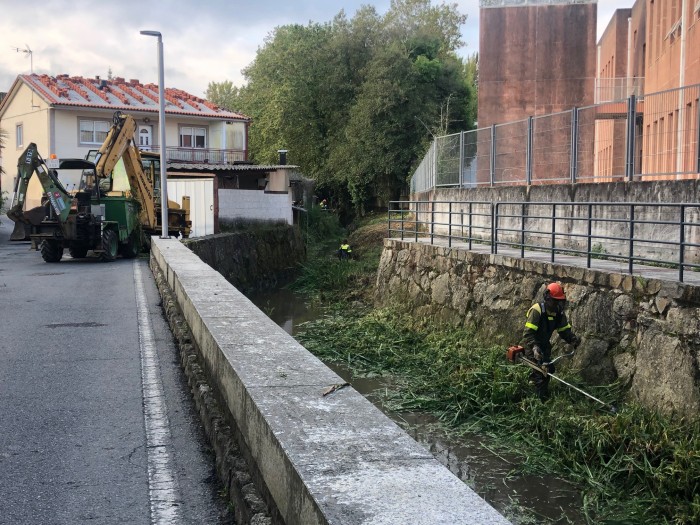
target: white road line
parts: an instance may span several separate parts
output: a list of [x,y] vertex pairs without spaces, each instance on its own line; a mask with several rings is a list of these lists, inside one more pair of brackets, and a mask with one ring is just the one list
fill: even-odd
[[176,525],[180,522],[177,484],[172,472],[170,453],[171,439],[162,383],[160,378],[158,358],[142,278],[141,266],[136,259],[134,265],[134,273],[141,358],[143,402],[146,437],[149,486],[149,499],[151,511],[151,523],[155,525]]

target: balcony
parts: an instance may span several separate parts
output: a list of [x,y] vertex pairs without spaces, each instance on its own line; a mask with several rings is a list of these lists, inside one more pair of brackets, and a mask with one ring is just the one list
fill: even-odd
[[[166,160],[170,162],[197,164],[229,165],[238,162],[245,161],[247,156],[245,150],[228,149],[194,148],[166,147]],[[161,149],[157,146],[142,147],[140,149],[158,153]]]
[[621,78],[595,78],[595,103],[597,104],[622,101],[628,98],[633,94],[638,97],[644,94],[644,77],[632,77],[628,78],[625,77]]

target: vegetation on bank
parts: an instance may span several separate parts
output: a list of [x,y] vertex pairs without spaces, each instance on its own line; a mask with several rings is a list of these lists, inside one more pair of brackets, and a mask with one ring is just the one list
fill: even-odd
[[[338,262],[328,251],[335,243],[327,236],[318,240],[297,284],[300,290],[329,307],[325,317],[307,324],[298,337],[311,352],[328,361],[342,362],[361,374],[375,374],[394,377],[395,390],[388,393],[390,405],[395,409],[425,410],[438,415],[445,425],[457,432],[475,432],[493,437],[497,450],[521,457],[513,473],[547,473],[564,477],[583,487],[585,514],[591,524],[700,524],[700,423],[664,417],[630,404],[623,404],[618,416],[599,410],[592,401],[560,385],[552,384],[553,399],[544,405],[530,393],[526,369],[506,362],[504,348],[481,341],[469,327],[435,326],[422,319],[415,319],[400,305],[378,309],[370,305],[381,246],[372,230],[381,228],[382,218],[375,216],[372,224],[355,229],[348,237],[358,255],[358,261]],[[616,386],[604,388],[585,387],[596,397],[613,402],[622,395]],[[572,370],[560,373],[569,382],[580,383]]]

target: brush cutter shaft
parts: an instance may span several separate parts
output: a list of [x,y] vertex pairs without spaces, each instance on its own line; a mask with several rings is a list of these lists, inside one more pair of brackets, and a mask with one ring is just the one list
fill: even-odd
[[541,373],[546,377],[551,377],[556,380],[604,406],[614,412],[616,411],[614,406],[608,404],[562,379],[556,375],[548,372],[546,366],[546,365],[541,366],[524,357],[521,357],[521,362]]

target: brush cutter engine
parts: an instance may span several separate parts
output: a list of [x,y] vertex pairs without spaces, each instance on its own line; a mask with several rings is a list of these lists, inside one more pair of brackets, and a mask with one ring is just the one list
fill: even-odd
[[515,345],[508,347],[506,356],[508,360],[512,363],[517,362],[520,358],[524,356],[525,348],[519,345]]

